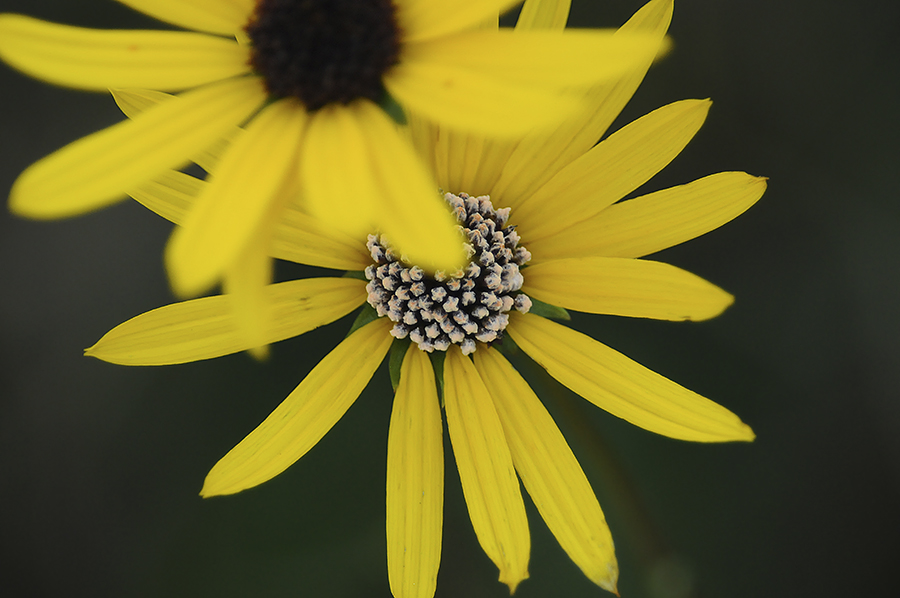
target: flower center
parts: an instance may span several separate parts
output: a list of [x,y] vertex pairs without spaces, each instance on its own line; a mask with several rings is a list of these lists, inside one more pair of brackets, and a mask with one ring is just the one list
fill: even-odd
[[501,340],[509,319],[508,312],[514,307],[524,313],[530,310],[532,302],[525,294],[518,292],[525,281],[519,269],[531,259],[531,254],[521,245],[514,226],[506,226],[510,208],[495,210],[488,196],[472,197],[464,193],[457,195],[446,193],[444,199],[450,204],[467,240],[466,247],[470,260],[466,268],[449,274],[439,271],[430,276],[401,256],[397,256],[384,238],[378,235],[369,235],[367,245],[375,264],[366,267],[368,301],[381,317],[386,316],[395,323],[391,333],[396,338],[409,338],[425,351],[445,351],[453,344],[458,344],[465,355],[476,351],[476,342],[491,343]]
[[400,42],[391,0],[257,0],[256,11],[245,29],[252,42],[250,64],[263,78],[269,94],[276,97],[297,96],[311,112],[336,101],[345,104],[357,98],[367,98],[377,102],[383,97],[382,75],[398,61]]

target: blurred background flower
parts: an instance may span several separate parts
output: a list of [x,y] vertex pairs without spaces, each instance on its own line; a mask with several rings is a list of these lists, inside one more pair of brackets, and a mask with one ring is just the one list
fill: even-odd
[[[769,192],[755,208],[721,230],[657,255],[715,282],[738,298],[724,315],[707,323],[687,324],[589,317],[577,327],[740,413],[759,436],[752,445],[703,446],[660,438],[608,416],[535,372],[529,378],[565,433],[599,496],[616,539],[621,571],[619,590],[625,597],[876,595],[892,585],[900,493],[900,316],[896,311],[900,284],[900,199],[897,192],[898,19],[900,8],[883,0],[729,3],[676,1],[672,54],[654,67],[613,129],[671,100],[710,96],[715,102],[708,121],[689,147],[651,183],[653,189],[689,182],[700,173],[739,169],[770,176]],[[10,595],[388,596],[384,562],[384,460],[391,399],[386,371],[317,447],[277,480],[224,501],[199,500],[199,480],[252,421],[261,421],[332,346],[343,327],[331,327],[280,344],[264,365],[239,354],[210,362],[156,369],[116,367],[80,357],[82,351],[113,325],[171,299],[160,257],[170,226],[132,202],[86,218],[42,224],[0,215],[2,370],[0,457],[4,587]],[[69,141],[122,118],[110,98],[52,88],[4,69],[0,187],[7,189],[24,167]],[[452,467],[447,469],[444,550],[437,596],[506,596],[494,567],[478,549]],[[599,591],[577,571],[528,504],[533,533],[531,578],[515,596],[597,596]],[[0,9],[90,27],[153,27],[153,21],[106,0],[1,0]],[[643,4],[642,0],[575,1],[571,24],[616,27]],[[284,269],[279,278],[315,273]]]

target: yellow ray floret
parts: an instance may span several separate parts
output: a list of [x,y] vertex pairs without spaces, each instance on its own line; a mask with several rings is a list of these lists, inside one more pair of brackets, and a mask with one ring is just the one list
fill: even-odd
[[587,336],[538,316],[514,314],[508,332],[516,344],[560,382],[589,401],[614,415],[652,432],[678,439],[700,442],[748,441],[755,439],[752,430],[735,415],[723,407],[646,368]]
[[444,462],[441,415],[436,383],[430,360],[422,351],[408,350],[401,368],[400,384],[394,397],[388,441],[386,499],[387,508],[386,523],[388,575],[393,596],[406,598],[431,598],[435,591],[441,554]]
[[528,561],[530,549],[530,536],[518,481],[503,430],[490,396],[474,366],[457,348],[453,347],[447,353],[444,372],[445,407],[450,437],[470,518],[481,546],[500,570],[500,581],[508,585],[512,594],[520,582],[528,577]]
[[474,363],[492,398],[503,427],[515,467],[543,519],[568,555],[593,582],[615,594],[618,570],[611,533],[599,504],[579,464],[553,420],[536,395],[506,359],[495,350],[489,348],[475,352]]

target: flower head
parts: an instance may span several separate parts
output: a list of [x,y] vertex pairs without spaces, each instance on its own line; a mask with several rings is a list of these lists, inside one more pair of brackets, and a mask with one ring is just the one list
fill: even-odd
[[[70,216],[107,206],[167,171],[193,161],[214,174],[166,249],[167,265],[174,290],[181,296],[197,295],[225,278],[228,287],[241,287],[265,280],[273,229],[288,204],[301,201],[305,211],[350,234],[382,230],[413,259],[432,268],[456,268],[464,261],[450,218],[426,169],[386,112],[398,104],[412,116],[457,129],[490,136],[513,136],[555,122],[579,105],[577,90],[616,75],[655,54],[661,41],[648,36],[612,36],[611,32],[536,32],[516,34],[496,29],[497,14],[518,3],[514,0],[119,0],[124,4],[187,31],[98,31],[49,23],[19,15],[0,14],[0,58],[16,68],[52,83],[92,90],[139,88],[180,93],[175,100],[153,106],[134,119],[86,137],[35,163],[20,176],[10,193],[11,210],[37,219]],[[429,222],[427,230],[412,223]]]
[[[443,479],[440,385],[450,438],[470,517],[480,543],[512,591],[528,574],[530,538],[517,474],[561,546],[592,581],[615,592],[617,568],[612,539],[599,504],[570,448],[541,402],[504,355],[501,342],[510,339],[559,382],[609,413],[656,433],[692,442],[752,441],[754,432],[730,411],[648,369],[586,335],[549,319],[569,310],[671,320],[703,320],[721,313],[733,300],[729,294],[701,278],[667,264],[638,258],[711,231],[743,212],[763,195],[766,180],[736,171],[716,174],[679,186],[620,202],[673,159],[702,125],[710,105],[707,100],[686,100],[665,106],[629,124],[594,146],[643,77],[645,66],[592,93],[592,106],[555,130],[502,143],[460,134],[413,119],[410,134],[434,167],[462,234],[469,264],[458,270],[427,272],[380,231],[358,239],[323,229],[299,211],[290,211],[277,223],[275,255],[315,265],[354,271],[354,275],[289,281],[266,287],[267,343],[323,326],[364,305],[350,334],[312,370],[273,413],[213,467],[200,493],[204,496],[231,494],[257,485],[281,473],[314,446],[350,407],[389,352],[395,391],[387,454],[387,529],[389,578],[394,596],[432,596],[435,587],[441,546]],[[127,365],[169,364],[210,358],[248,348],[237,332],[228,295],[178,303],[143,314],[111,330],[86,354]],[[177,222],[206,183],[194,180],[173,193],[181,174],[135,196],[139,201]],[[671,15],[671,0],[652,0],[624,26],[663,37]]]

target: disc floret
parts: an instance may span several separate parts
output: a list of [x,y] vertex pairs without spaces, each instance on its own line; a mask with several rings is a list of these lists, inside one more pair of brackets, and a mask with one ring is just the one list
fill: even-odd
[[492,343],[501,340],[509,319],[508,312],[514,308],[524,313],[528,312],[533,302],[521,291],[524,279],[520,270],[532,257],[522,245],[514,226],[507,226],[510,208],[495,210],[488,196],[472,197],[464,193],[457,195],[446,193],[443,198],[450,204],[466,242],[465,247],[470,260],[464,269],[449,273],[439,270],[430,275],[421,268],[395,253],[386,239],[380,235],[368,235],[367,247],[375,263],[366,268],[368,301],[381,317],[388,317],[395,324],[390,334],[399,339],[408,338],[426,352],[445,351],[453,344],[459,345],[464,355],[476,351],[477,343]]

